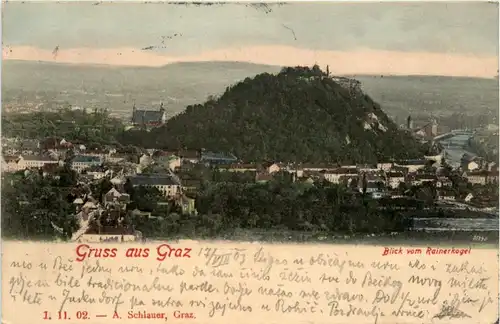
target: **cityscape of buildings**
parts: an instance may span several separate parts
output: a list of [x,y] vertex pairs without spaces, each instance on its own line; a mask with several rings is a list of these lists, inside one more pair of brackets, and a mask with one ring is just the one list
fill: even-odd
[[[125,189],[127,183],[133,187],[153,187],[159,190],[164,199],[163,203],[172,202],[188,213],[197,213],[194,200],[203,180],[184,173],[198,165],[227,174],[246,175],[250,182],[265,183],[272,180],[278,175],[286,175],[290,181],[313,185],[319,181],[342,185],[354,192],[366,194],[374,199],[403,197],[404,191],[416,186],[429,186],[436,189],[434,200],[447,208],[478,209],[491,207],[496,203],[476,194],[471,189],[466,195],[456,190],[452,173],[464,179],[472,188],[498,184],[499,171],[497,162],[485,160],[479,157],[463,155],[460,166],[454,168],[446,164],[445,151],[433,156],[425,156],[417,160],[395,161],[381,161],[376,164],[350,165],[304,164],[283,163],[278,161],[263,161],[259,163],[247,163],[226,152],[211,152],[204,150],[191,150],[173,151],[142,149],[140,153],[121,152],[113,147],[104,147],[98,150],[88,150],[84,143],[74,144],[65,139],[53,139],[42,143],[36,140],[13,138],[2,138],[2,173],[24,172],[25,176],[37,171],[44,176],[53,174],[57,168],[67,165],[78,174],[78,187],[87,187],[106,178],[114,185],[101,197],[95,197],[86,190],[77,190],[73,202],[81,230],[73,235],[73,240],[86,241],[114,239],[130,240],[139,236],[132,229],[119,227],[130,198]],[[148,114],[134,109],[132,124],[147,123],[157,126],[162,117],[161,111]],[[90,225],[94,219],[102,219],[103,212],[109,214],[109,224]],[[134,210],[133,212],[155,217],[146,211]]]

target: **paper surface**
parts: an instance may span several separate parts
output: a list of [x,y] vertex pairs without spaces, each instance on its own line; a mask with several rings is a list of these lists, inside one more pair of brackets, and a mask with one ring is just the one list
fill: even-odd
[[390,251],[398,253],[384,256],[384,247],[313,244],[306,245],[183,241],[148,244],[53,244],[18,242],[3,242],[2,283],[2,319],[4,323],[17,324],[60,322],[71,323],[143,323],[151,321],[162,322],[217,323],[390,323],[468,323],[493,324],[498,316],[498,259],[496,250],[465,248],[430,250],[423,246],[420,252],[408,247]]

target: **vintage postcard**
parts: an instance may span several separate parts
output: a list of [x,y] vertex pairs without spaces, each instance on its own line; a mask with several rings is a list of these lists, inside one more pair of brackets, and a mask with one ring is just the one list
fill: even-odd
[[499,86],[498,81],[499,7],[492,2],[180,2],[3,1],[2,14],[1,145],[2,324],[61,323],[103,323],[322,324],[498,324],[499,296],[498,242],[499,238]]

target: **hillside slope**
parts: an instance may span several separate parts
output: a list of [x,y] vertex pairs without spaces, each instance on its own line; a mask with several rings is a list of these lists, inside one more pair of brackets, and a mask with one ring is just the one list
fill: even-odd
[[258,161],[266,159],[280,161],[361,163],[387,159],[414,158],[422,155],[422,147],[408,134],[399,130],[396,126],[371,98],[359,91],[350,91],[330,78],[316,66],[312,68],[286,68],[276,75],[265,73],[247,79],[231,87],[219,98],[210,100],[203,105],[188,106],[186,111],[169,120],[166,126],[152,131],[149,135],[159,146],[172,147],[204,148],[208,150],[230,151],[245,161]]

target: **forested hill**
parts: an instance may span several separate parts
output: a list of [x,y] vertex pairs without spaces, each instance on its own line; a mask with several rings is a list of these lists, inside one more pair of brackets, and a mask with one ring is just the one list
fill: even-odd
[[231,152],[246,161],[259,161],[267,159],[279,161],[324,162],[352,162],[359,163],[387,159],[415,158],[422,155],[423,149],[410,135],[398,128],[369,96],[340,85],[339,80],[329,77],[316,66],[312,68],[301,67],[284,69],[276,75],[265,73],[247,79],[227,89],[219,98],[214,98],[201,105],[188,106],[184,112],[169,120],[165,126],[152,131],[147,136],[159,146],[172,148],[181,147]]

